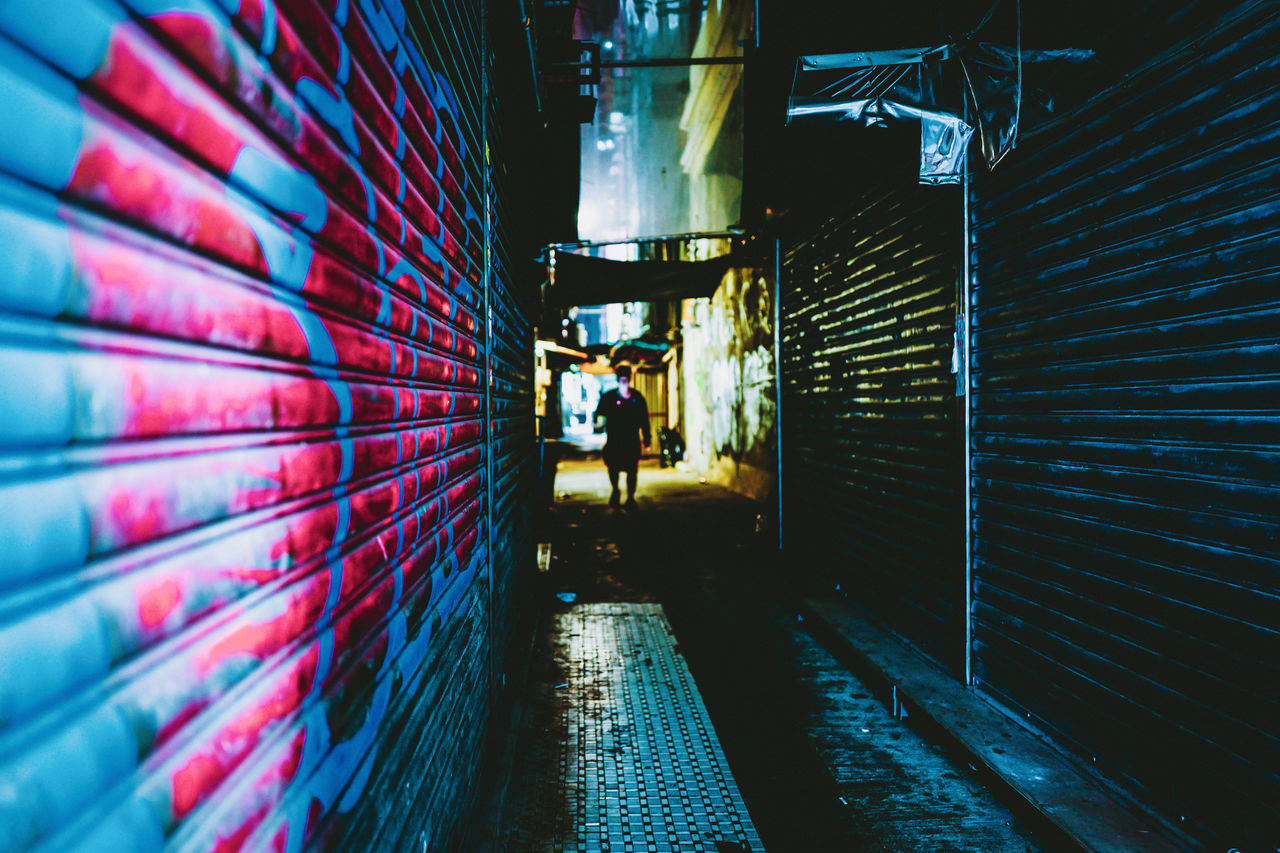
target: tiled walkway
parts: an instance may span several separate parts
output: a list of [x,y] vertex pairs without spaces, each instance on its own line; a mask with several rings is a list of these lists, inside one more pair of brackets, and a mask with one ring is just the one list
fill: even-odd
[[556,789],[513,791],[503,851],[612,851],[624,853],[763,851],[688,667],[676,647],[670,626],[659,604],[582,604],[556,616],[556,655],[561,681],[551,686],[559,719],[538,734],[536,725],[528,730],[539,744],[524,744],[522,758],[558,766]]
[[544,537],[551,544],[529,594],[543,609],[543,619],[520,690],[520,710],[502,759],[513,766],[488,813],[482,843],[466,848],[490,853],[706,851],[713,853],[768,849],[772,853],[1028,853],[1041,849],[1029,832],[969,771],[895,717],[880,695],[846,670],[808,631],[792,588],[804,578],[803,565],[776,563],[773,540],[756,504],[683,472],[642,464],[638,511],[615,511],[607,506],[609,484],[600,460],[562,460]]

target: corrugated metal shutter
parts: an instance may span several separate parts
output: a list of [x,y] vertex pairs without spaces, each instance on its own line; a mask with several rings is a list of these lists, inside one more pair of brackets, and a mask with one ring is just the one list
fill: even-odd
[[492,321],[496,339],[505,341],[493,350],[492,419],[494,439],[493,471],[494,485],[494,634],[495,654],[503,658],[521,638],[512,635],[522,624],[518,611],[525,605],[531,558],[535,550],[531,496],[538,486],[533,403],[533,330],[527,300],[516,295],[518,277],[512,275],[508,260],[494,263],[494,278],[495,308]]
[[784,540],[789,557],[807,559],[857,599],[871,606],[888,625],[952,668],[963,648],[963,545],[962,440],[958,431],[956,385],[951,369],[961,251],[961,204],[955,188],[902,185],[861,194],[848,214],[827,222],[784,255],[781,311],[783,440]]
[[[397,0],[244,0],[64,0],[0,6],[0,569],[0,851],[64,845],[90,850],[299,848],[304,845],[442,849],[471,795],[491,690],[483,347],[525,347],[516,324],[485,337],[478,68],[411,36]],[[478,33],[476,4],[436,2],[424,23]]]
[[[537,501],[539,464],[534,405],[534,320],[540,304],[540,285],[546,272],[539,260],[544,224],[526,214],[543,206],[534,177],[543,174],[542,147],[530,144],[530,130],[543,123],[528,51],[528,34],[515,6],[504,6],[507,17],[497,21],[498,9],[490,5],[492,39],[485,56],[493,83],[487,94],[489,167],[493,231],[491,268],[492,348],[490,424],[495,443],[493,456],[494,508],[492,641],[496,675],[504,687],[506,672],[519,668],[521,657],[531,646],[536,610],[528,605],[535,549],[533,507]],[[511,708],[500,690],[495,711],[499,722],[508,719]]]
[[667,426],[668,389],[667,385],[668,373],[664,368],[661,372],[650,370],[635,370],[632,379],[634,387],[644,397],[648,410],[651,439],[651,451],[657,453],[660,431]]
[[1274,4],[1245,4],[1143,68],[1115,69],[1116,85],[1028,141],[994,173],[976,180],[974,351],[975,666],[979,685],[1095,759],[1099,767],[1136,785],[1174,821],[1218,848],[1271,849],[1280,844],[1276,805],[1280,800],[1280,633],[1277,462],[1280,458],[1280,299],[1275,283],[1280,247],[1280,65],[1280,17]]

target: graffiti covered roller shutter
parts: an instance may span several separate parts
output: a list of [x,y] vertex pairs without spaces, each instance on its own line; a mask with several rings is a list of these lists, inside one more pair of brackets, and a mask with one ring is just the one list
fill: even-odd
[[[477,147],[477,97],[411,37],[398,2],[64,0],[0,6],[0,257],[0,851],[73,843],[90,850],[293,848],[352,836],[435,848],[453,831],[454,807],[469,795],[490,684],[482,350],[483,237]],[[411,788],[415,812],[390,828],[372,793]],[[479,31],[479,9],[448,4],[456,24]]]
[[1273,849],[1280,842],[1278,765],[1277,550],[1278,309],[1275,273],[1280,231],[1277,144],[1280,19],[1273,4],[1189,4],[1186,42],[1164,41],[1165,54],[1141,69],[1130,58],[1147,19],[1118,39],[1113,79],[1126,79],[1030,139],[995,172],[975,180],[974,469],[975,673],[981,686],[1165,807],[1172,822],[1201,839],[1203,849]]
[[788,553],[810,557],[852,596],[940,661],[955,667],[962,637],[963,557],[962,447],[957,424],[955,380],[951,372],[960,252],[961,201],[951,188],[906,185],[865,191],[854,201],[852,212],[827,222],[783,257],[782,328],[784,538]]

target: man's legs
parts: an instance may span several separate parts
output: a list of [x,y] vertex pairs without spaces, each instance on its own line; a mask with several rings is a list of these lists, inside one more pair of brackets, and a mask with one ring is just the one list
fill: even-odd
[[[619,477],[620,469],[612,466],[608,466],[608,474],[612,489],[611,495],[609,501],[609,505],[613,507],[619,506],[620,502]],[[629,478],[628,483],[629,489],[633,490],[632,486],[633,478]]]
[[627,507],[635,507],[635,496],[637,484],[638,463],[634,463],[627,471]]

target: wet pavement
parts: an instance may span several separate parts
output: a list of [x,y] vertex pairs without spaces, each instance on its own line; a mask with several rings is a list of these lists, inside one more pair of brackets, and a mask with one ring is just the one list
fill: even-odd
[[495,850],[554,851],[580,806],[564,801],[563,759],[573,723],[587,701],[557,687],[567,683],[566,616],[592,602],[659,602],[673,629],[678,654],[687,661],[754,826],[768,851],[968,851],[990,853],[1041,850],[1030,834],[972,775],[897,719],[808,632],[795,603],[795,586],[775,562],[773,534],[754,502],[682,472],[642,463],[636,511],[609,509],[606,472],[598,459],[575,458],[560,462],[554,507],[549,511],[541,538],[552,545],[549,571],[539,576],[539,596],[547,611],[522,697],[511,778],[497,824]]
[[661,604],[592,603],[576,605],[553,619],[555,669],[564,680],[540,689],[543,725],[526,730],[527,767],[538,766],[537,783],[523,789],[523,800],[503,832],[503,850],[544,850],[568,853],[649,851],[653,853],[719,853],[724,850],[763,850],[687,665],[677,649]]

